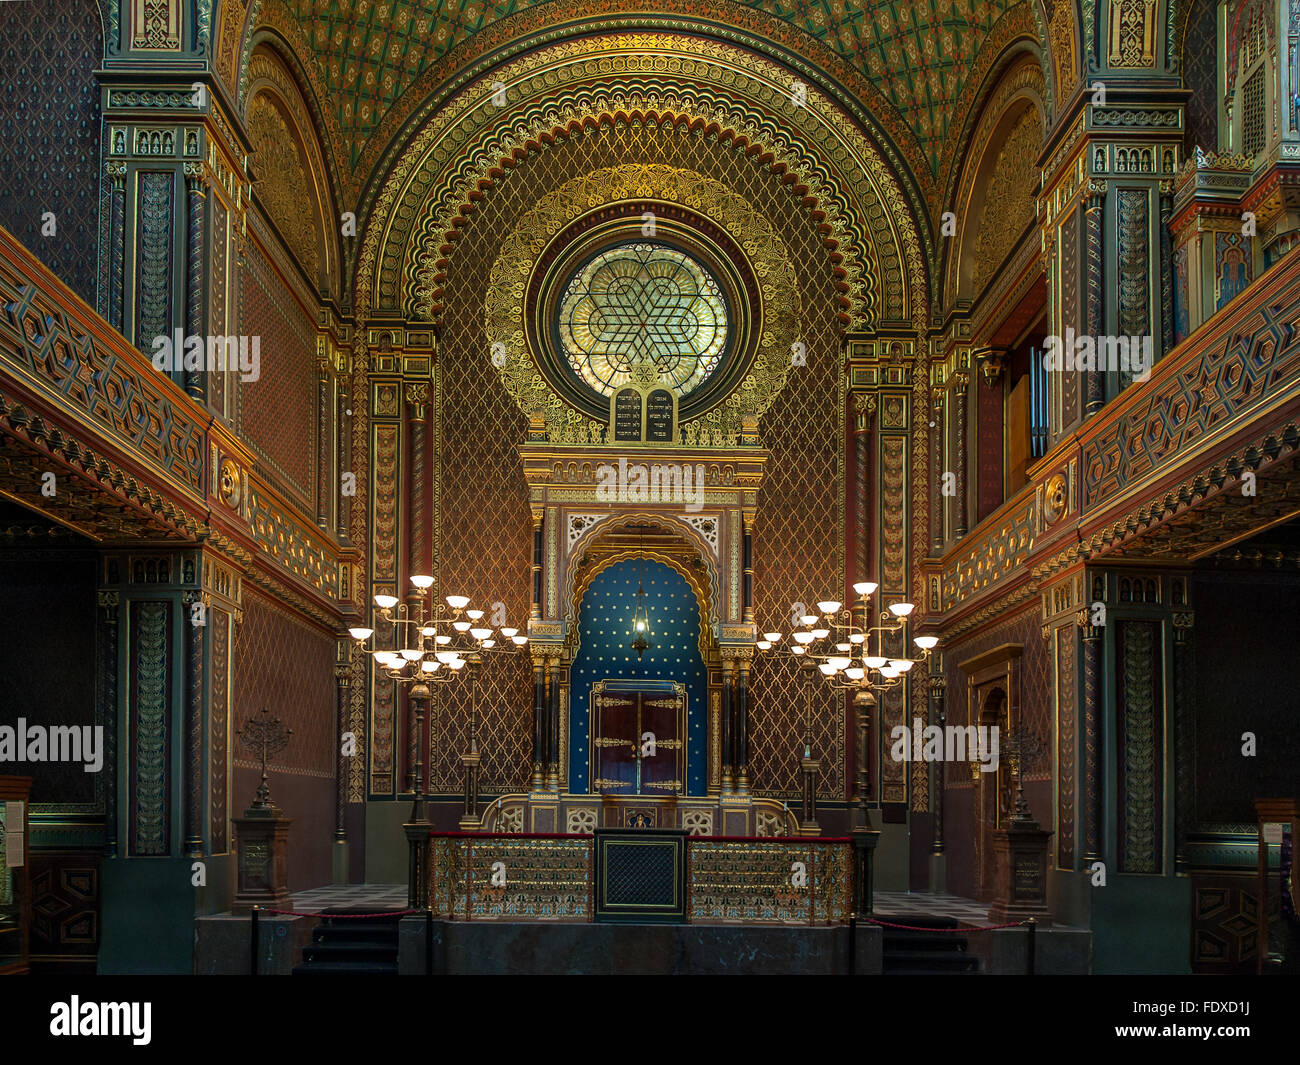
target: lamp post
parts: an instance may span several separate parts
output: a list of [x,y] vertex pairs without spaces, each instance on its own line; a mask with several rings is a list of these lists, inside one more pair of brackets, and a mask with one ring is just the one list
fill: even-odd
[[[414,742],[409,779],[414,796],[410,819],[404,826],[410,850],[408,904],[413,907],[423,906],[426,900],[430,824],[426,815],[423,752],[424,713],[434,690],[431,685],[453,682],[467,666],[480,664],[484,653],[504,653],[517,650],[529,642],[516,628],[502,627],[499,632],[510,644],[497,648],[497,632],[481,623],[485,611],[469,608],[469,598],[458,594],[448,595],[441,601],[432,600],[433,576],[411,575],[412,589],[405,603],[388,594],[375,594],[376,624],[387,624],[393,649],[377,649],[370,645],[376,629],[356,626],[348,630],[360,648],[372,656],[377,672],[402,686],[409,686],[410,732]],[[477,706],[471,706],[469,758],[473,760],[473,769],[466,763],[465,814],[460,821],[463,828],[477,805]]]
[[937,636],[921,635],[912,640],[919,652],[915,658],[893,657],[885,652],[885,639],[903,633],[915,606],[906,600],[878,606],[873,602],[880,585],[866,580],[853,585],[858,600],[846,606],[835,599],[817,602],[818,612],[800,616],[801,628],[795,630],[785,648],[778,646],[785,637],[779,632],[766,632],[756,646],[761,653],[787,654],[800,659],[809,687],[801,768],[804,774],[803,817],[815,823],[815,775],[819,766],[811,752],[811,688],[814,667],[835,691],[852,692],[857,737],[856,808],[852,830],[855,850],[855,911],[862,916],[872,912],[872,862],[874,849],[880,833],[872,824],[870,809],[870,743],[871,713],[885,693],[902,687],[908,672],[927,659],[938,643]]

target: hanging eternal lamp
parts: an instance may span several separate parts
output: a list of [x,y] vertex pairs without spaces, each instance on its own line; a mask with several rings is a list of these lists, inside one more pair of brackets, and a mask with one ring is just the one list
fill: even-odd
[[[637,601],[634,611],[632,628],[635,639],[628,646],[636,651],[639,662],[644,652],[654,645],[648,641],[649,629],[648,612],[645,601],[646,597],[641,576],[639,576],[638,589],[636,593]],[[644,551],[644,532],[641,536],[641,546]]]

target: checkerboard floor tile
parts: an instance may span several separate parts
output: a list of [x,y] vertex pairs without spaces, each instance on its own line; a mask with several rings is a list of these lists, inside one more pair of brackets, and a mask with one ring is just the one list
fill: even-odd
[[362,905],[374,906],[378,910],[405,908],[407,899],[407,887],[403,884],[358,884],[354,885],[332,885],[293,894],[293,910],[300,913],[317,913],[327,908],[340,906],[355,907]]

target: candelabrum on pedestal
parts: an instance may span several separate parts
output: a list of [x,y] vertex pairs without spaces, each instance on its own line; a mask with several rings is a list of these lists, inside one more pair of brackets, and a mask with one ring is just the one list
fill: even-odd
[[259,715],[249,719],[236,733],[243,745],[260,758],[261,778],[252,805],[244,811],[244,817],[234,819],[237,856],[237,886],[231,912],[246,913],[254,906],[288,909],[291,901],[287,886],[287,842],[291,822],[272,801],[268,780],[268,765],[271,758],[287,747],[292,731],[264,708]]

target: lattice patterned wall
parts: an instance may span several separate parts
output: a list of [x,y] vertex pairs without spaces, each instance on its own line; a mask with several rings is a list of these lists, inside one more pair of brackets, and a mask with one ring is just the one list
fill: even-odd
[[[1024,776],[1026,782],[1050,781],[1052,770],[1052,665],[1050,645],[1041,635],[1041,624],[1037,611],[1032,609],[981,632],[965,642],[955,643],[943,650],[947,685],[945,695],[946,717],[950,725],[973,723],[967,720],[968,686],[965,675],[957,664],[1005,644],[1019,644],[1023,648],[1020,664],[1020,720],[1028,736],[1035,742],[1035,750],[1026,754]],[[948,787],[959,781],[969,787],[970,775],[968,766],[946,765]],[[1050,810],[1034,810],[1041,822],[1050,821]]]
[[[760,633],[770,628],[790,633],[794,603],[813,604],[824,596],[844,597],[843,425],[837,380],[840,362],[839,342],[832,316],[832,288],[826,258],[806,217],[779,188],[768,187],[753,197],[783,235],[794,261],[804,297],[807,365],[797,369],[761,423],[762,438],[770,453],[759,503],[754,540],[754,615]],[[750,745],[750,784],[757,793],[785,797],[795,796],[800,786],[798,764],[805,711],[805,682],[791,658],[765,659],[760,655],[751,674]],[[819,677],[813,691],[813,755],[821,760],[818,796],[829,799],[845,798],[845,705]]]
[[[274,763],[274,773],[333,779],[336,743],[334,661],[334,639],[281,606],[245,587],[243,622],[235,627],[231,747],[235,766],[254,769],[259,765],[233,733],[265,707],[294,731],[288,746]],[[252,796],[237,794],[230,798],[236,810],[241,810]]]
[[[0,183],[0,222],[90,305],[95,305],[99,213],[100,155],[100,91],[92,72],[99,66],[102,53],[99,12],[92,0],[69,0],[61,3],[18,3],[6,5],[0,20],[0,70],[4,70],[6,86],[0,105],[0,172],[8,177]],[[43,213],[53,212],[57,229],[53,235],[42,235]]]
[[310,511],[314,508],[314,483],[317,453],[315,408],[316,384],[314,361],[315,333],[312,321],[286,289],[255,242],[249,243],[240,290],[240,333],[260,336],[261,372],[259,380],[239,383],[239,430],[264,461],[269,474]]
[[1217,3],[1212,0],[1191,0],[1192,7],[1186,26],[1182,54],[1186,85],[1193,92],[1185,106],[1186,135],[1185,150],[1187,156],[1194,158],[1194,149],[1198,147],[1205,151],[1218,151],[1218,92]]
[[[524,418],[497,379],[483,335],[482,304],[492,252],[499,242],[498,229],[489,245],[480,247],[477,232],[461,243],[476,254],[460,257],[449,279],[449,308],[440,342],[435,416],[438,420],[434,460],[429,467],[439,479],[433,538],[439,595],[460,592],[491,614],[495,603],[503,603],[508,625],[525,626],[531,598],[532,523],[516,445],[524,440]],[[477,700],[481,787],[486,791],[516,790],[526,784],[531,769],[532,725],[532,665],[528,654],[489,655],[471,676],[435,691],[429,754],[429,789],[433,792],[458,792],[463,778],[458,757],[469,749],[469,723],[472,700]]]
[[[776,225],[798,269],[806,308],[807,366],[798,369],[763,421],[764,444],[771,450],[755,545],[758,623],[789,631],[790,604],[836,593],[843,585],[841,519],[838,348],[829,260],[804,209],[760,162],[710,138],[674,129],[622,125],[580,135],[528,156],[487,191],[451,255],[440,344],[435,475],[440,480],[435,532],[438,571],[444,583],[454,578],[479,602],[504,601],[510,619],[522,618],[528,605],[531,523],[515,445],[524,438],[525,419],[497,382],[482,329],[483,297],[493,259],[510,227],[546,193],[582,173],[632,163],[665,163],[717,178],[736,190]],[[759,664],[752,675],[751,782],[758,791],[793,795],[797,786],[796,744],[802,734],[803,700],[800,681],[792,668]],[[492,694],[483,698],[485,722],[480,735],[484,790],[523,785],[529,770],[531,675],[527,663],[487,665],[483,674]],[[431,790],[459,790],[461,773],[456,758],[467,741],[467,691],[458,686],[434,719]],[[815,746],[823,760],[822,795],[843,795],[843,710],[822,686],[817,690]]]

